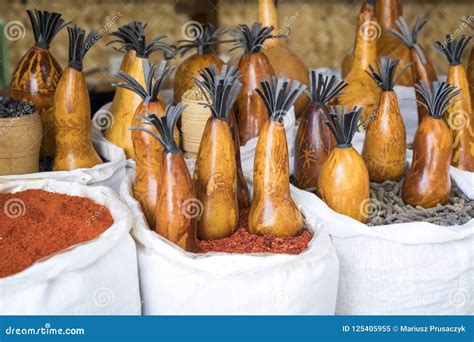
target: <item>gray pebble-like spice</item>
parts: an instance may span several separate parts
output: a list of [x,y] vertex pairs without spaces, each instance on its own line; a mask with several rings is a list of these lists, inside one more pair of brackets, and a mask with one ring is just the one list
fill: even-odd
[[470,219],[474,217],[474,201],[470,200],[457,186],[453,180],[452,183],[451,196],[449,202],[445,205],[438,205],[432,208],[412,207],[414,206],[404,204],[401,195],[403,179],[397,182],[387,181],[380,183],[370,183],[371,203],[371,211],[369,214],[368,226],[372,226],[387,225],[396,223],[419,222],[427,222],[442,226],[461,225],[467,223]]

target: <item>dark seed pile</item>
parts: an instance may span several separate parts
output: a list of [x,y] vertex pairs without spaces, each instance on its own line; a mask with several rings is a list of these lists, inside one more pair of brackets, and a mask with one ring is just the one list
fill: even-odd
[[410,205],[404,205],[401,194],[403,179],[398,182],[388,181],[381,183],[371,183],[370,188],[371,196],[368,226],[373,226],[420,221],[427,222],[442,226],[461,225],[469,221],[474,215],[474,201],[470,200],[457,186],[454,182],[452,182],[451,197],[448,204],[442,205],[427,209],[419,206],[414,207]]
[[4,96],[0,96],[0,118],[6,118],[17,117],[31,114],[35,112],[35,108],[33,104],[23,101],[14,99],[10,97]]

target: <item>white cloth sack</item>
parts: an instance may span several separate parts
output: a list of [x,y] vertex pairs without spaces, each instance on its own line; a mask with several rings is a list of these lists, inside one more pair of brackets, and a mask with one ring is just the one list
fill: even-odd
[[307,250],[300,255],[236,254],[213,253],[200,255],[186,252],[176,246],[149,229],[137,201],[131,195],[131,175],[120,187],[120,193],[134,213],[134,227],[132,232],[137,244],[141,295],[143,300],[143,314],[148,315],[166,314],[175,315],[231,315],[235,314],[250,315],[279,315],[310,314],[333,315],[335,310],[338,275],[338,261],[329,237],[326,232],[319,229],[314,219],[307,220],[311,229],[316,232]]
[[96,150],[99,155],[108,161],[90,168],[85,168],[68,171],[61,171],[41,172],[29,174],[0,176],[0,179],[7,179],[11,180],[20,179],[54,179],[68,181],[74,181],[89,185],[101,185],[108,186],[115,190],[119,188],[120,184],[125,176],[126,160],[124,150],[107,141],[99,131],[93,129],[92,134],[93,143]]
[[141,300],[139,295],[137,261],[135,244],[129,233],[132,225],[132,216],[130,211],[114,191],[105,187],[89,187],[76,183],[54,180],[9,181],[0,180],[0,192],[15,192],[31,189],[43,189],[47,191],[70,195],[87,197],[108,208],[114,220],[114,224],[94,240],[76,245],[64,251],[41,260],[19,273],[0,279],[0,315],[141,315]]

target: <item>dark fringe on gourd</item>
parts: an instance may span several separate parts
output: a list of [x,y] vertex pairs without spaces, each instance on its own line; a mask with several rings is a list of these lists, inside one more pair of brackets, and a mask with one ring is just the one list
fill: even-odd
[[152,102],[160,101],[158,95],[173,72],[175,68],[167,65],[167,61],[163,60],[160,64],[158,68],[155,64],[151,64],[147,59],[143,59],[143,67],[145,83],[145,88],[135,79],[127,73],[120,70],[117,75],[124,83],[113,83],[112,86],[127,89],[139,95],[143,99],[145,104]]
[[[166,153],[181,153],[181,151],[174,139],[174,131],[176,124],[185,107],[180,103],[175,106],[169,105],[166,107],[164,116],[158,117],[153,113],[148,113],[145,115],[138,115],[137,117],[145,121],[138,123],[139,126],[128,128],[131,130],[146,132],[152,136],[161,143]],[[159,134],[159,135],[149,129],[140,127],[142,125],[150,125],[154,127]]]
[[238,70],[236,67],[223,64],[220,74],[219,74],[215,65],[203,69],[198,71],[200,78],[194,77],[192,78],[202,92],[207,101],[203,104],[210,109],[214,117],[224,121],[227,121],[227,116],[236,100],[242,85],[239,81]]
[[260,52],[264,46],[265,41],[268,39],[279,38],[283,38],[287,35],[272,35],[274,28],[273,26],[265,27],[260,23],[255,22],[250,29],[249,25],[241,24],[228,32],[236,38],[232,42],[234,43],[234,47],[229,51],[232,51],[236,49],[243,48],[245,54],[248,54]]
[[256,88],[255,90],[264,102],[269,114],[269,119],[282,123],[284,118],[295,102],[306,89],[306,85],[303,84],[296,80],[291,80],[283,76],[278,78],[275,76],[269,77],[267,76],[265,80],[260,82],[262,89]]
[[69,24],[71,22],[66,22],[61,18],[62,14],[55,12],[43,11],[39,11],[35,9],[35,11],[27,10],[27,13],[29,17],[34,34],[35,44],[38,48],[49,49],[50,44],[56,34]]
[[313,104],[327,104],[329,101],[338,96],[341,95],[341,91],[349,84],[344,81],[338,81],[335,75],[330,76],[326,76],[322,73],[317,73],[317,69],[311,69],[310,72],[310,93],[311,99]]
[[116,51],[127,52],[133,48],[133,43],[138,35],[143,32],[147,25],[147,23],[143,24],[142,22],[138,21],[132,21],[120,27],[115,31],[110,33],[109,36],[117,37],[117,38],[107,43],[106,46],[117,43],[121,45],[119,48],[113,47]]
[[383,91],[392,91],[397,82],[403,74],[412,64],[408,64],[395,78],[395,73],[398,65],[400,61],[399,59],[393,59],[389,57],[381,57],[379,62],[376,62],[375,68],[369,64],[370,72],[366,71],[369,76],[379,85]]
[[181,56],[183,56],[191,50],[196,49],[198,55],[206,54],[215,53],[214,47],[224,41],[219,41],[219,36],[226,32],[227,30],[223,28],[216,29],[212,24],[209,23],[202,26],[202,30],[200,27],[195,28],[195,39],[188,39],[178,40],[178,47],[177,49]]
[[445,111],[452,105],[461,100],[450,101],[461,93],[461,89],[456,89],[457,87],[450,84],[446,82],[439,82],[437,81],[433,82],[432,88],[431,90],[427,81],[422,81],[422,82],[415,84],[415,90],[421,97],[424,102],[419,102],[428,110],[428,114],[432,117],[436,119],[441,119]]
[[409,48],[414,48],[416,51],[423,65],[427,63],[426,57],[421,47],[418,43],[418,37],[422,29],[428,22],[430,18],[423,18],[417,16],[415,23],[411,31],[409,27],[403,16],[401,16],[396,20],[396,24],[399,30],[388,29],[387,31],[394,36],[400,40],[403,44]]
[[98,33],[92,31],[85,37],[85,31],[76,25],[72,27],[68,27],[69,43],[69,53],[68,66],[73,68],[78,71],[82,71],[83,65],[83,59],[86,54],[91,48],[101,37]]
[[434,46],[435,50],[444,55],[452,67],[453,66],[461,64],[461,59],[462,55],[472,36],[463,35],[458,39],[453,39],[450,35],[446,35],[446,41],[437,41]]
[[362,107],[354,107],[347,112],[345,107],[337,106],[331,106],[328,116],[323,112],[323,119],[325,123],[330,129],[335,137],[337,142],[337,147],[344,148],[352,146],[351,142],[352,142],[353,137],[358,128],[358,121],[363,109]]

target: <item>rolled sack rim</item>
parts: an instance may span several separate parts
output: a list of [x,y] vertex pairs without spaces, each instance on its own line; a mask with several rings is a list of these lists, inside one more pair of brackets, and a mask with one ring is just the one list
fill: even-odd
[[[92,265],[101,258],[119,243],[121,239],[127,236],[132,228],[132,214],[130,210],[117,193],[105,186],[97,186],[91,187],[80,183],[53,179],[11,180],[0,179],[0,193],[14,193],[26,190],[37,189],[56,193],[89,198],[100,205],[106,206],[114,220],[113,224],[95,239],[73,245],[65,249],[37,261],[22,271],[0,279],[0,287],[15,286],[27,286],[33,282],[40,281],[46,281],[62,275],[68,272],[79,270]],[[91,220],[95,214],[91,212]]]

